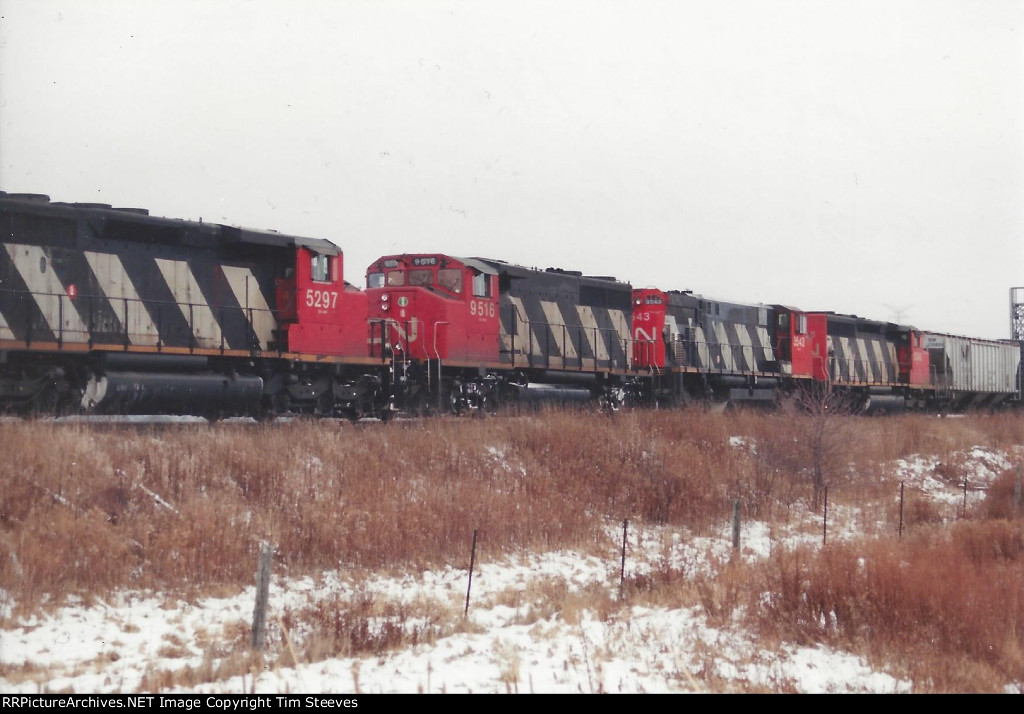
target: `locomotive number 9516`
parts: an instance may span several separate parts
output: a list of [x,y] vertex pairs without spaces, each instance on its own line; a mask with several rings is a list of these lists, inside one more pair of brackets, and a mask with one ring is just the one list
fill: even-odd
[[472,316],[487,317],[495,317],[495,308],[494,304],[486,301],[478,300],[470,301],[470,312]]

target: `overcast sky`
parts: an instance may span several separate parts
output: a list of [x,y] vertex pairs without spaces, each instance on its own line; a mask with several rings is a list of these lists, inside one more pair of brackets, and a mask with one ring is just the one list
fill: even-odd
[[1024,0],[542,0],[205,0],[0,0],[0,191],[46,193],[54,199],[148,208],[155,215],[212,221],[331,239],[346,252],[346,279],[362,287],[367,266],[384,253],[431,251],[498,258],[534,267],[554,266],[742,302],[783,303],[810,310],[833,310],[953,333],[996,338],[1009,336],[1009,288],[1024,282]]

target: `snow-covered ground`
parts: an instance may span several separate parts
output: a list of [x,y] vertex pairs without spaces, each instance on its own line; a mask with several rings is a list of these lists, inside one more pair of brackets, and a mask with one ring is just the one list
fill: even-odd
[[[572,612],[546,611],[532,593],[547,589],[567,594],[603,588],[614,601],[618,596],[620,560],[566,552],[551,552],[498,561],[482,557],[474,569],[468,612],[464,619],[469,571],[454,569],[390,575],[338,570],[315,578],[275,579],[270,590],[268,655],[264,669],[254,675],[234,676],[185,688],[158,686],[160,671],[199,670],[250,627],[255,599],[255,586],[226,597],[187,602],[127,591],[112,599],[11,622],[11,604],[0,594],[7,629],[0,631],[0,664],[10,666],[7,679],[0,677],[0,692],[30,694],[48,692],[100,693],[150,691],[210,693],[578,693],[703,692],[715,681],[714,691],[907,692],[911,685],[870,667],[856,656],[826,648],[788,645],[766,649],[737,622],[711,624],[699,608],[617,607],[601,614],[583,609]],[[351,601],[355,596],[398,611],[443,613],[446,621],[464,622],[418,644],[376,656],[341,657],[293,664],[294,643],[307,633],[285,631],[286,614]],[[732,551],[731,525],[724,523],[720,533],[696,539],[672,530],[630,527],[626,571],[636,575],[665,563],[697,573],[706,563],[722,562]],[[740,553],[747,559],[765,558],[780,542],[821,541],[807,520],[785,535],[756,522],[743,524]],[[962,489],[934,478],[935,463],[925,456],[899,462],[893,478],[953,504],[962,501]],[[970,466],[970,499],[984,498],[984,486],[1011,464],[1008,455],[976,448],[959,456],[960,466]],[[843,537],[843,521],[856,525],[857,513],[830,512],[830,538]],[[608,526],[609,556],[621,540],[621,524]]]

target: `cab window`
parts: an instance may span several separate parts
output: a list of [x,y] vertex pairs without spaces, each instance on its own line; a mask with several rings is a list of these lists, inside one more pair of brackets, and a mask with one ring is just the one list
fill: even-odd
[[328,255],[314,254],[311,259],[311,277],[314,282],[330,282],[330,259]]
[[409,286],[429,286],[433,284],[433,272],[430,270],[410,270],[409,275]]
[[474,271],[472,284],[473,296],[486,298],[491,296],[490,284],[491,282],[488,275],[484,273]]
[[451,292],[461,294],[463,290],[461,269],[440,269],[438,272],[438,284],[443,288]]
[[386,282],[388,287],[397,287],[405,285],[405,271],[393,271],[386,274]]
[[367,282],[367,288],[382,288],[385,284],[385,277],[384,273],[372,273],[368,275]]

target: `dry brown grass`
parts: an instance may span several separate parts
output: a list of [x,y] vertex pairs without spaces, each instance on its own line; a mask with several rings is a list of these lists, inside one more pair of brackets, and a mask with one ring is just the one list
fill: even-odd
[[[739,498],[745,517],[789,527],[812,500],[804,414],[715,413],[693,410],[604,414],[556,412],[532,416],[348,425],[321,423],[138,427],[9,422],[0,425],[0,583],[19,611],[35,611],[79,596],[87,602],[119,589],[153,590],[187,598],[251,585],[260,541],[276,544],[275,574],[298,576],[334,569],[419,569],[449,565],[466,568],[474,530],[487,557],[533,550],[572,549],[606,557],[609,521],[678,527],[695,536],[719,531]],[[922,691],[995,691],[1010,682],[1024,683],[1024,550],[1020,513],[1013,500],[1016,473],[1004,473],[966,523],[914,493],[907,498],[900,541],[892,460],[912,454],[936,455],[956,479],[956,452],[977,445],[1007,449],[1024,444],[1024,415],[998,414],[945,419],[914,415],[841,419],[833,455],[843,460],[825,470],[830,508],[856,509],[863,538],[816,549],[781,550],[759,565],[724,564],[706,576],[667,567],[627,581],[627,600],[702,606],[708,616],[722,622],[742,610],[768,639],[836,643],[899,669]],[[462,626],[458,614],[439,604],[394,605],[367,596],[336,608],[325,603],[289,615],[280,626],[297,634],[292,657],[305,661],[346,653],[365,653],[432,640]],[[568,618],[585,609],[610,617],[618,602],[606,592],[567,592],[562,585],[538,583],[526,592],[506,594],[527,623],[557,612]],[[153,689],[253,668],[240,640],[185,676],[152,671],[146,681]]]
[[891,539],[847,542],[818,550],[802,549],[783,551],[761,565],[743,591],[748,596],[758,592],[757,600],[746,601],[751,624],[771,635],[800,643],[827,642],[865,653],[877,663],[885,663],[915,683],[917,691],[952,692],[1000,692],[1010,683],[1024,683],[1024,657],[1021,625],[1024,620],[1024,532],[1019,521],[958,522],[948,529],[923,529],[902,543]]

